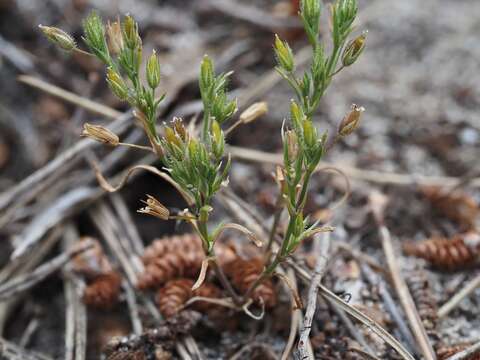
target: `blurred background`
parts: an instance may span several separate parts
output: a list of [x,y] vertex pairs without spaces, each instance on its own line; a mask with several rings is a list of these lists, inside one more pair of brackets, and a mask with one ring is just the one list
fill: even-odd
[[[26,244],[39,246],[61,226],[72,226],[81,234],[98,231],[92,223],[98,203],[103,197],[92,172],[93,161],[99,163],[106,176],[113,178],[136,162],[153,162],[137,152],[93,146],[76,148],[84,122],[108,125],[129,109],[111,94],[104,80],[104,69],[98,61],[81,54],[67,54],[58,50],[41,35],[38,24],[57,26],[72,34],[81,46],[81,20],[94,8],[105,18],[114,19],[128,13],[138,20],[147,56],[155,47],[162,63],[162,89],[167,95],[158,124],[175,116],[191,119],[201,110],[197,80],[199,62],[207,52],[221,71],[234,70],[230,87],[242,110],[255,101],[268,101],[269,111],[265,117],[236,130],[228,141],[232,145],[271,153],[280,151],[280,128],[293,95],[289,87],[274,74],[273,37],[275,33],[288,40],[304,65],[308,62],[305,37],[296,15],[299,2],[292,0],[0,0],[0,265],[8,264],[12,253]],[[419,239],[437,232],[449,236],[455,231],[447,225],[437,229],[423,216],[425,210],[415,189],[416,180],[428,175],[437,183],[479,177],[480,104],[480,2],[476,0],[359,0],[358,32],[368,29],[367,46],[359,61],[339,74],[327,92],[315,117],[319,129],[334,132],[353,102],[366,108],[359,130],[339,143],[324,159],[330,164],[340,167],[352,178],[353,194],[349,204],[342,210],[341,235],[375,254],[375,246],[360,240],[367,236],[363,194],[374,186],[383,189],[394,201],[387,218],[393,234],[403,239]],[[59,278],[27,297],[0,310],[0,333],[18,341],[32,316],[40,316],[45,330],[34,337],[30,346],[49,352],[53,357],[61,353],[63,342],[56,339],[63,330],[63,323],[52,311],[63,314],[64,302]],[[134,213],[146,193],[161,197],[170,206],[180,207],[173,191],[149,175],[139,175],[120,194],[120,200],[105,200],[116,212],[127,209],[145,243],[163,234],[175,231],[175,224],[159,222]],[[230,181],[236,192],[268,214],[275,200],[275,185],[270,176],[273,164],[238,160],[233,167]],[[315,180],[310,212],[326,216],[318,211],[340,197],[344,186],[341,178],[326,177]],[[467,314],[454,320],[464,329],[451,333],[458,340],[471,340],[478,334],[470,331],[480,319]],[[122,138],[139,143],[147,142],[131,120],[117,124]],[[328,8],[324,6],[322,28],[323,35],[329,32]],[[69,151],[74,152],[56,164],[49,163]],[[78,106],[79,99],[91,99],[95,104]],[[49,85],[64,89],[55,97]],[[478,203],[480,193],[472,191],[471,196]],[[441,277],[445,284],[453,279]],[[60,246],[54,240],[51,249]]]

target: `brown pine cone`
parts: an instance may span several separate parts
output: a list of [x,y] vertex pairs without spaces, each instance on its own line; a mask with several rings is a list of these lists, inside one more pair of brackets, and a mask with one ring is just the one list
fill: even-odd
[[[221,295],[221,291],[214,285],[210,283],[205,283],[198,289],[192,292],[192,287],[194,283],[192,279],[182,279],[172,280],[168,282],[158,291],[156,300],[162,315],[168,318],[177,314],[186,302],[194,296],[198,296],[212,298],[217,298]],[[199,301],[193,304],[192,308],[199,311],[206,311],[211,308],[213,304]]]
[[[231,279],[234,286],[242,293],[246,293],[251,286],[262,272],[265,264],[261,258],[256,258],[249,260],[238,258],[226,266],[225,269],[227,274]],[[261,284],[256,287],[252,294],[252,298],[257,304],[264,303],[266,308],[273,308],[276,304],[276,294],[272,280],[270,278],[264,280]]]
[[403,249],[406,255],[419,257],[426,260],[436,267],[447,270],[452,270],[461,269],[475,264],[480,250],[480,234],[473,232],[457,235],[450,239],[437,237],[431,238],[418,243],[409,242],[404,244]]
[[[143,273],[139,276],[137,287],[143,290],[158,287],[164,284],[168,281],[180,277],[189,277],[193,278],[197,277],[200,271],[201,264],[205,257],[200,238],[192,233],[179,236],[175,236],[154,241],[145,251],[143,258],[145,269]],[[222,244],[216,244],[215,250],[219,265],[223,266],[236,258],[236,253],[230,246]]]
[[86,305],[102,309],[108,309],[117,303],[121,288],[121,278],[119,274],[114,271],[101,275],[94,279],[85,289],[83,295],[83,300]]
[[146,264],[158,258],[164,256],[169,253],[174,252],[185,252],[202,251],[202,246],[201,239],[195,234],[184,234],[182,235],[175,235],[158,239],[153,241],[145,250],[142,259],[145,265]]
[[178,277],[194,277],[198,276],[204,256],[203,251],[193,251],[189,252],[173,251],[161,257],[152,260],[145,265],[145,269],[143,273],[139,275],[137,287],[142,290],[154,288],[163,285],[168,281]]
[[477,203],[472,198],[466,194],[458,191],[449,193],[444,191],[439,187],[423,187],[421,190],[422,194],[429,200],[433,207],[433,208],[446,217],[459,224],[463,230],[471,230],[475,229],[475,219],[479,212],[479,208]]

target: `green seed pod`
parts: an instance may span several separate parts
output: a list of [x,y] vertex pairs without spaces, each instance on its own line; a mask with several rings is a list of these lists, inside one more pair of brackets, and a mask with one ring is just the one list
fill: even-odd
[[147,81],[149,85],[152,89],[154,89],[159,86],[160,80],[160,64],[157,56],[155,50],[153,50],[152,54],[148,60],[146,67],[146,71]]
[[138,25],[133,18],[129,15],[127,15],[124,20],[123,25],[123,38],[125,43],[128,48],[133,49],[137,48],[140,44],[141,41],[138,32]]
[[351,41],[346,47],[344,51],[342,56],[342,60],[343,66],[347,67],[355,63],[363,51],[365,47],[366,41],[366,31]]
[[76,48],[76,44],[72,36],[67,33],[59,28],[47,26],[39,25],[39,27],[44,34],[48,39],[50,41],[62,49],[67,51],[71,51]]
[[294,60],[292,51],[287,42],[283,41],[275,34],[275,39],[274,48],[277,60],[279,64],[282,68],[288,72],[293,72],[294,68]]
[[303,122],[303,129],[305,142],[308,147],[314,147],[317,142],[317,131],[310,120],[306,120],[304,121]]
[[128,97],[128,88],[123,79],[120,75],[111,68],[109,68],[107,72],[107,81],[109,86],[111,90],[118,98],[122,100],[126,100]]

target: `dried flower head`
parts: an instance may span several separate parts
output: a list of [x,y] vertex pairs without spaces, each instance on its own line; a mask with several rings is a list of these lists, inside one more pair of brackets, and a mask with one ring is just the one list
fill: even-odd
[[39,27],[41,30],[50,41],[58,46],[64,50],[70,51],[76,48],[76,44],[72,36],[67,33],[59,28],[47,26],[39,25]]
[[146,214],[154,216],[163,220],[168,220],[170,214],[168,209],[155,198],[151,195],[147,195],[147,200],[142,202],[147,205],[147,206],[138,210],[137,211],[137,212]]
[[338,132],[340,136],[347,136],[349,135],[358,128],[360,122],[361,114],[365,111],[365,107],[359,107],[355,104],[352,104],[351,110],[344,118],[340,124]]
[[119,137],[114,133],[108,129],[102,126],[98,125],[93,125],[85,122],[81,136],[90,138],[96,141],[100,142],[105,143],[112,146],[117,146],[119,143]]
[[111,54],[116,55],[120,54],[124,47],[122,32],[120,21],[116,21],[112,22],[108,22],[106,28],[108,48]]
[[265,102],[256,102],[250,106],[244,111],[241,113],[240,118],[241,122],[245,124],[249,123],[264,115],[268,112],[268,104]]

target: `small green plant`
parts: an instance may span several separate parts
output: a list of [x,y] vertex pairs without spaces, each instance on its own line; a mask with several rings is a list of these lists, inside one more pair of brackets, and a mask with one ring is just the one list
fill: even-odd
[[[281,133],[283,144],[283,166],[277,173],[283,207],[287,209],[289,220],[280,248],[274,257],[267,256],[268,260],[264,271],[243,298],[237,296],[215,260],[215,241],[226,227],[240,230],[254,239],[252,233],[238,224],[222,224],[211,230],[209,219],[213,210],[212,200],[218,191],[228,184],[228,175],[231,163],[230,156],[225,154],[225,135],[239,124],[248,122],[266,111],[266,104],[256,104],[225,132],[222,127],[237,112],[237,101],[229,98],[227,91],[228,80],[231,73],[216,74],[212,60],[206,55],[200,64],[199,86],[203,107],[203,120],[200,134],[187,128],[181,119],[175,118],[163,127],[163,135],[158,134],[156,126],[159,106],[164,97],[155,95],[160,83],[160,65],[155,50],[149,57],[145,65],[146,81],[142,81],[140,74],[142,63],[142,43],[138,30],[138,24],[129,16],[105,26],[99,16],[93,11],[84,21],[84,41],[91,54],[106,65],[106,80],[112,92],[133,107],[135,116],[140,121],[151,144],[151,150],[160,157],[171,180],[182,193],[192,200],[189,208],[178,214],[172,215],[169,210],[151,195],[145,202],[146,206],[138,211],[164,220],[173,218],[189,221],[202,240],[207,258],[214,268],[218,277],[237,305],[245,304],[253,290],[267,277],[272,276],[277,266],[290,256],[304,239],[320,231],[330,230],[311,223],[304,213],[310,179],[327,149],[327,133],[319,135],[313,121],[313,116],[319,105],[321,99],[335,75],[358,59],[365,46],[365,34],[361,34],[347,44],[357,12],[356,0],[337,0],[331,7],[332,39],[331,53],[327,54],[324,45],[319,39],[321,5],[319,0],[302,0],[300,14],[313,53],[311,67],[298,79],[296,73],[295,60],[289,44],[276,36],[274,46],[278,72],[291,86],[296,96],[290,107],[290,123],[282,126]],[[42,30],[49,39],[66,51],[81,51],[71,36],[58,28],[40,26]],[[115,146],[120,145],[141,146],[121,143],[116,135],[103,127],[86,124],[82,135]],[[358,127],[360,116],[363,109],[355,106],[342,122],[335,138],[347,136]]]
[[[319,228],[317,223],[311,224],[308,217],[303,216],[310,179],[327,149],[327,132],[319,135],[313,121],[313,114],[317,109],[321,99],[332,80],[344,67],[352,65],[359,57],[365,46],[365,32],[346,45],[349,36],[353,30],[353,25],[357,12],[357,4],[355,0],[338,0],[331,7],[332,39],[332,49],[330,54],[326,54],[324,45],[319,38],[319,28],[321,12],[321,6],[319,0],[302,0],[300,8],[300,14],[312,51],[312,62],[310,68],[304,72],[302,77],[298,78],[295,72],[295,61],[289,45],[276,36],[274,48],[277,61],[276,70],[290,85],[294,91],[297,99],[291,101],[290,112],[290,126],[282,125],[283,157],[283,167],[280,178],[282,200],[288,212],[289,220],[280,249],[265,271],[265,275],[270,275],[281,262],[291,255],[303,240],[320,231],[330,230],[326,228]],[[336,137],[346,136],[355,130],[359,123],[360,115],[363,109],[355,106],[342,122]],[[343,63],[339,65],[340,55]]]

